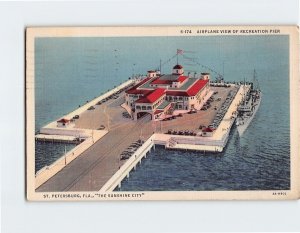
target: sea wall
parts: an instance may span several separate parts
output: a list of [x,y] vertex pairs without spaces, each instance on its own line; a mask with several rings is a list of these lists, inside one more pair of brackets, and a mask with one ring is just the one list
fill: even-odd
[[42,128],[41,127],[40,134],[53,135],[61,135],[77,137],[82,138],[86,138],[90,136],[89,132],[88,131],[84,129],[74,128],[69,129],[63,128],[44,128],[46,127]]

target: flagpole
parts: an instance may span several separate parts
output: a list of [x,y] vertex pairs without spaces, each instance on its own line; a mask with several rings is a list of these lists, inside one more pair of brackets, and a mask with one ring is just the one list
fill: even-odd
[[162,67],[162,60],[160,58],[160,74],[162,74],[162,69],[161,71]]

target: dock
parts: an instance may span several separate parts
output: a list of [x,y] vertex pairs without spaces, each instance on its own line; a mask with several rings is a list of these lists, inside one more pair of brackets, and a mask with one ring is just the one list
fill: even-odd
[[35,135],[36,141],[49,142],[58,142],[75,143],[75,144],[80,142],[76,140],[78,139],[77,138],[73,136],[59,135],[52,135],[40,134]]
[[[130,176],[130,172],[136,167],[155,145],[162,145],[167,149],[206,151],[219,153],[223,151],[226,146],[231,128],[235,120],[237,107],[242,99],[242,86],[233,85],[225,89],[218,87],[211,88],[215,91],[219,91],[219,95],[222,100],[214,103],[216,108],[220,108],[225,100],[224,100],[229,91],[236,90],[236,95],[235,95],[218,127],[210,137],[203,137],[198,133],[194,136],[166,134],[169,129],[199,131],[199,125],[210,125],[215,117],[217,111],[210,109],[206,111],[199,111],[194,114],[186,114],[173,120],[167,121],[150,121],[146,116],[136,121],[126,118],[122,114],[127,111],[121,106],[124,102],[124,93],[120,93],[117,98],[108,100],[97,106],[98,102],[106,98],[107,94],[103,95],[88,103],[84,106],[62,117],[69,119],[75,115],[80,115],[80,118],[75,120],[73,129],[58,129],[55,121],[44,127],[41,131],[48,134],[50,136],[41,135],[37,135],[38,140],[55,138],[58,140],[62,138],[70,141],[79,136],[84,138],[83,142],[70,151],[67,156],[64,156],[50,166],[42,169],[36,175],[36,192],[59,191],[113,191],[116,187],[120,187],[123,179]],[[122,152],[127,150],[130,145],[139,140],[145,141],[127,160],[121,160],[120,156]],[[133,83],[131,80],[112,90],[110,95],[115,93],[122,88]],[[104,126],[105,130],[98,130],[99,126]],[[93,110],[88,110],[91,106],[95,106]]]

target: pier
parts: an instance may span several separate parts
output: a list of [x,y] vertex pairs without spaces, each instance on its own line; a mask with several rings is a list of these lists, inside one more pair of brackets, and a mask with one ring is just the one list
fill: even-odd
[[40,134],[35,135],[36,141],[47,142],[62,142],[73,143],[75,144],[80,143],[79,142],[76,137],[72,136],[60,135],[52,135]]
[[[36,192],[59,191],[113,191],[116,187],[120,186],[123,179],[130,176],[130,172],[136,167],[155,145],[162,145],[167,149],[206,151],[219,153],[223,150],[226,146],[231,128],[235,120],[237,107],[242,99],[243,86],[231,84],[229,88],[216,87],[212,87],[213,92],[218,92],[217,97],[222,100],[213,102],[215,106],[205,111],[198,111],[192,114],[183,114],[183,116],[172,120],[164,121],[151,121],[148,114],[134,122],[123,114],[127,111],[122,106],[125,100],[124,96],[124,92],[120,92],[115,98],[110,98],[100,104],[98,102],[106,99],[109,95],[105,94],[86,104],[86,105],[63,117],[69,119],[77,115],[81,116],[74,121],[74,128],[58,129],[55,121],[44,127],[41,132],[46,132],[48,136],[42,135],[37,135],[37,140],[54,137],[58,140],[60,137],[70,141],[77,137],[85,137],[83,142],[76,147],[50,166],[42,169],[36,175]],[[198,126],[205,125],[211,125],[216,116],[217,112],[214,108],[218,109],[222,107],[229,92],[235,90],[235,95],[226,110],[226,112],[213,134],[208,137],[201,136],[201,131]],[[121,160],[120,154],[127,149],[132,143],[139,140],[145,141],[139,148],[126,160]],[[169,129],[180,131],[186,130],[195,131],[195,136],[166,134]],[[131,85],[134,81],[131,80],[114,89],[110,94],[113,95],[126,86]],[[99,130],[100,125],[105,129]],[[66,134],[63,136],[52,136]],[[92,110],[88,109],[93,106]]]

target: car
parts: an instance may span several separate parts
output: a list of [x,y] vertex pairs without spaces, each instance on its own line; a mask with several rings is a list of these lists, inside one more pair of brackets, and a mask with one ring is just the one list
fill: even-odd
[[97,129],[100,130],[104,130],[106,128],[104,127],[106,126],[102,125]]
[[184,131],[182,130],[178,132],[178,135],[184,135]]
[[199,128],[200,129],[205,128],[205,126],[204,125],[200,125]]
[[72,118],[75,119],[79,119],[79,115],[76,115]]
[[129,159],[130,155],[122,155],[121,158],[121,160],[125,160]]

